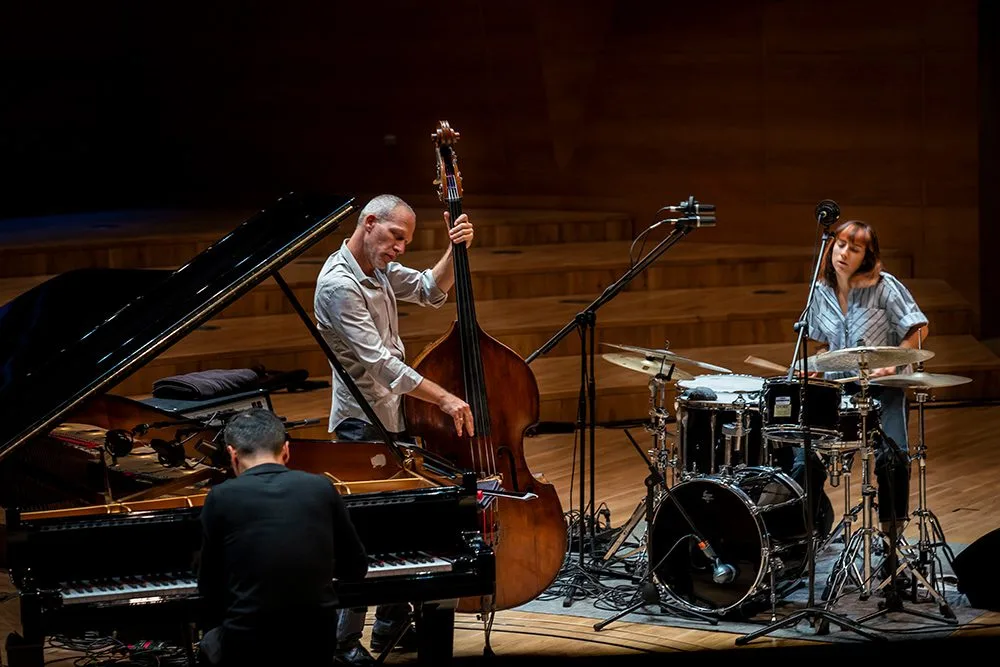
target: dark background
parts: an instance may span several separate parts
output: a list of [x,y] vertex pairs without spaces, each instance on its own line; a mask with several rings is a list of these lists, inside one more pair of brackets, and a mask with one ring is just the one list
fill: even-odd
[[288,190],[328,190],[364,196],[390,190],[421,206],[435,203],[432,131],[445,118],[463,135],[457,146],[467,205],[625,210],[644,228],[659,207],[691,196],[719,205],[719,225],[692,236],[692,242],[743,242],[811,245],[815,237],[812,209],[824,197],[838,200],[845,218],[864,218],[878,227],[883,245],[913,252],[916,276],[945,278],[980,309],[983,336],[1000,335],[994,304],[998,269],[991,258],[997,217],[996,42],[997,3],[973,0],[800,0],[705,0],[701,2],[465,0],[449,3],[401,2],[45,2],[5,3],[0,22],[0,218],[125,208],[261,206]]

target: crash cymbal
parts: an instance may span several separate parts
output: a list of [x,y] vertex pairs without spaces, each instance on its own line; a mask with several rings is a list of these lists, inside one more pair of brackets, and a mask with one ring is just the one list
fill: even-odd
[[670,351],[661,349],[652,349],[635,346],[606,343],[601,342],[601,345],[636,353],[648,358],[664,358],[673,363],[690,365],[722,373],[732,373],[730,369],[725,368],[704,362],[698,361],[684,357]]
[[871,383],[889,387],[923,389],[942,388],[960,385],[972,382],[972,378],[954,375],[926,373],[922,371],[908,374],[884,376],[871,380]]
[[[605,353],[601,357],[616,365],[651,376],[654,376],[661,372],[665,374],[670,370],[671,361],[667,360],[661,363],[661,358],[648,358],[634,354],[616,353]],[[693,376],[675,366],[670,380],[690,380]]]
[[870,370],[886,367],[902,366],[927,360],[933,357],[934,353],[928,350],[890,346],[867,346],[842,349],[813,355],[806,360],[807,368],[811,371],[829,372],[844,371],[856,371],[865,363]]

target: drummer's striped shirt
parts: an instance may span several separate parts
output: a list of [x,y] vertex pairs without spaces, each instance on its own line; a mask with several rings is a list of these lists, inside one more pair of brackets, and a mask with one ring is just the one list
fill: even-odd
[[[808,317],[808,334],[810,339],[828,344],[830,351],[861,346],[898,346],[913,327],[925,325],[929,322],[905,286],[895,276],[883,271],[875,284],[867,287],[853,287],[848,294],[848,310],[846,315],[842,312],[834,287],[818,281]],[[841,372],[825,373],[828,379],[850,376],[857,373]]]

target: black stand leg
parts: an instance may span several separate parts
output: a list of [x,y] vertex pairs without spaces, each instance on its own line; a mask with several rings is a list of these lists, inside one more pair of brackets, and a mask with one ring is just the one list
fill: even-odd
[[[578,570],[566,588],[563,606],[570,607],[578,590],[585,590],[583,584],[587,579],[585,559],[587,549],[586,544],[588,505],[586,495],[587,485],[587,442],[590,437],[590,476],[591,490],[589,518],[593,521],[594,500],[593,493],[594,418],[593,343],[596,314],[590,310],[579,313],[574,320],[580,336],[580,381],[576,429],[578,435],[579,481],[578,546]],[[593,524],[591,526],[591,546],[594,538]]]
[[651,474],[645,478],[646,492],[645,508],[646,524],[647,564],[644,578],[639,587],[640,600],[628,608],[605,620],[594,625],[594,631],[600,631],[611,623],[645,606],[659,606],[661,611],[679,616],[686,616],[707,622],[713,625],[719,624],[717,619],[694,610],[684,609],[666,602],[662,600],[657,586],[653,579],[653,573],[660,563],[654,564],[648,560],[650,535],[654,512],[653,508],[655,503],[654,488],[662,482],[662,477],[626,429],[625,433],[631,442],[646,462]]

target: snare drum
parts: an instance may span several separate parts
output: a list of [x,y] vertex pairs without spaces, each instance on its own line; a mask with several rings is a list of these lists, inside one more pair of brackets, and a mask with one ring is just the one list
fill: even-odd
[[784,377],[773,377],[765,380],[761,394],[762,430],[766,438],[777,443],[800,443],[804,441],[804,431],[808,425],[811,443],[820,443],[839,439],[841,435],[839,429],[839,414],[843,390],[839,383],[823,379],[808,379],[806,386],[806,412],[802,410],[802,399],[803,387],[799,379],[788,380]]
[[764,449],[761,434],[761,417],[757,400],[745,400],[742,394],[721,394],[714,399],[690,399],[679,397],[675,402],[677,429],[678,468],[682,476],[717,474],[727,467],[768,465],[768,457]]
[[687,380],[679,380],[676,385],[685,389],[707,388],[719,394],[744,394],[749,402],[750,399],[756,400],[757,396],[764,386],[765,381],[763,377],[741,374],[708,374],[696,376]]

